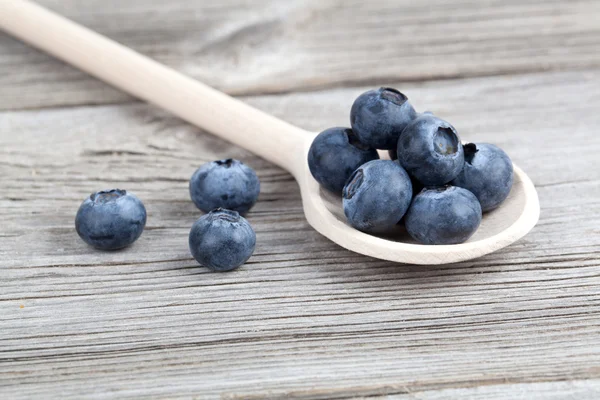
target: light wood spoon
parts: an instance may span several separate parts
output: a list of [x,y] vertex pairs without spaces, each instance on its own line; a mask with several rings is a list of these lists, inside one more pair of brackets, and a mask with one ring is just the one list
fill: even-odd
[[445,264],[476,258],[492,252],[513,243],[531,230],[538,220],[540,211],[537,193],[531,181],[521,169],[514,165],[515,179],[510,195],[498,209],[486,214],[476,234],[466,243],[455,245],[427,246],[414,243],[406,233],[399,232],[395,237],[387,239],[363,233],[350,227],[345,221],[341,205],[341,198],[321,189],[310,173],[307,163],[307,151],[316,134],[291,125],[245,104],[140,54],[27,0],[0,0],[0,28],[26,42],[139,98],[162,107],[185,120],[248,150],[289,171],[299,183],[305,215],[308,221],[318,232],[346,249],[369,256],[397,262],[416,264]]

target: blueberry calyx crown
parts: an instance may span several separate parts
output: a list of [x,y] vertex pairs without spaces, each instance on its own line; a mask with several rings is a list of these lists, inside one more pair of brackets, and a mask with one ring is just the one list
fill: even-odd
[[389,88],[384,87],[380,88],[381,98],[391,102],[399,106],[400,106],[407,102],[408,100],[407,96],[402,93],[394,88]]
[[351,199],[357,191],[363,182],[364,174],[362,169],[357,169],[351,176],[348,181],[345,187],[344,186],[343,197],[346,199]]
[[220,208],[215,209],[208,214],[214,219],[219,219],[231,222],[238,222],[240,218],[239,212],[231,210],[218,207]]
[[230,158],[226,159],[220,160],[215,161],[216,164],[220,166],[224,166],[227,168],[231,167],[233,165],[234,161],[234,159]]
[[434,136],[434,150],[438,153],[442,155],[451,155],[455,154],[458,150],[459,140],[454,130],[450,127],[439,126]]
[[463,146],[465,162],[472,164],[473,159],[476,153],[479,151],[474,143],[468,143]]
[[422,191],[433,191],[439,193],[443,192],[449,189],[453,188],[453,186],[451,185],[444,185],[442,186],[427,186],[422,189]]
[[348,139],[349,144],[361,150],[370,150],[369,146],[366,145],[361,142],[351,129],[345,129],[344,132],[346,135]]
[[126,195],[126,190],[113,189],[111,190],[106,190],[97,192],[90,195],[90,201],[97,203],[105,203],[112,200],[115,200]]

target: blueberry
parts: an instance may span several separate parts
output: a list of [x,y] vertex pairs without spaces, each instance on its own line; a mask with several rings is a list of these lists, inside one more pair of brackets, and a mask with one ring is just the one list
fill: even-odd
[[412,196],[412,188],[409,176],[403,168],[396,162],[388,160],[374,160],[363,165],[354,172],[343,190],[343,206],[346,217],[350,225],[362,231],[376,233],[384,232],[394,227],[405,214],[410,204]]
[[388,150],[388,154],[391,160],[398,160],[397,149],[395,148],[393,149]]
[[399,161],[409,174],[413,176],[426,186],[437,186],[446,184],[456,177],[464,165],[464,155],[460,139],[454,127],[447,122],[430,114],[424,114],[409,124],[403,132],[398,142],[397,152]]
[[207,212],[217,208],[226,208],[244,214],[256,203],[260,190],[260,182],[254,170],[238,160],[232,159],[225,159],[204,164],[194,173],[190,180],[189,187],[191,199],[200,210]]
[[336,193],[341,194],[343,188],[350,175],[359,167],[366,162],[380,158],[377,151],[359,142],[351,129],[340,127],[328,129],[322,132],[316,137],[311,145],[308,156],[308,162],[311,173],[315,179],[324,187]]
[[414,239],[423,244],[432,245],[453,244],[462,243],[472,236],[477,229],[482,219],[482,211],[479,203],[475,195],[465,189],[453,186],[445,186],[434,188],[425,188],[414,198],[405,218],[405,225],[408,232]]
[[246,262],[254,252],[256,241],[256,234],[246,219],[240,216],[238,212],[219,208],[201,217],[193,224],[189,236],[189,247],[194,258],[202,265],[214,271],[220,272],[233,270]]
[[381,89],[367,91],[359,96],[353,103],[350,116],[352,129],[362,143],[374,148],[390,150],[395,148],[399,137],[403,130],[417,115],[414,109],[404,94],[392,88],[379,88]]
[[114,250],[123,248],[135,242],[141,235],[146,223],[146,210],[142,202],[134,195],[123,190],[113,189],[92,194],[82,203],[76,215],[75,224],[76,230],[80,237],[89,245],[102,250]]
[[477,144],[470,144],[464,145],[465,162],[461,171],[457,177],[452,181],[452,185],[458,186],[466,189],[472,192],[478,199],[484,212],[489,211],[499,206],[507,197],[511,189],[513,181],[513,166],[511,160],[504,151],[494,145],[485,143]]
[[[414,177],[409,175],[411,183],[412,189],[413,199],[424,187],[424,185]],[[400,163],[397,158],[392,160],[397,163],[400,165]],[[390,152],[391,154],[391,149]]]

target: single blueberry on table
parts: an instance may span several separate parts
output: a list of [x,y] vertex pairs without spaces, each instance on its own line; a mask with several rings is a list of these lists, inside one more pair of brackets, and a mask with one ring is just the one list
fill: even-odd
[[374,148],[387,150],[394,149],[403,130],[410,122],[416,118],[417,114],[405,95],[393,88],[382,88],[375,90],[370,90],[360,95],[353,103],[350,116],[352,129],[362,143]]
[[410,204],[412,197],[412,187],[410,179],[407,173],[397,162],[389,160],[374,160],[363,165],[353,173],[343,191],[343,206],[346,217],[350,225],[359,230],[372,233],[382,233],[389,230],[395,226],[405,214]]
[[254,252],[256,241],[256,234],[246,219],[241,216],[235,211],[223,209],[216,209],[201,217],[193,224],[189,236],[189,248],[194,258],[202,265],[214,271],[222,272],[232,270],[244,264]]
[[425,188],[414,198],[405,218],[405,226],[408,232],[414,239],[423,244],[430,245],[458,244],[464,242],[474,234],[480,224],[482,217],[482,211],[479,203],[475,195],[465,189],[453,186],[444,186],[433,188]]
[[141,235],[146,223],[146,210],[142,202],[134,195],[123,190],[113,189],[92,194],[82,203],[77,213],[75,221],[76,230],[80,237],[88,244],[98,249],[105,250],[114,250],[123,248],[135,242]]
[[499,206],[507,197],[511,189],[513,182],[513,166],[511,160],[505,152],[495,145],[486,143],[474,144],[471,143],[464,146],[465,162],[461,172],[450,184],[464,188],[472,192],[478,199],[484,212],[489,211]]
[[325,188],[336,193],[341,194],[343,188],[350,175],[360,166],[365,163],[372,160],[379,159],[377,151],[359,142],[351,129],[340,127],[334,127],[326,130],[320,133],[314,140],[309,150],[308,159],[309,168],[313,177]]
[[456,177],[464,165],[464,155],[460,139],[454,127],[447,122],[430,114],[424,114],[410,123],[403,132],[398,141],[397,152],[400,163],[410,175],[417,179],[426,186],[437,186],[446,184]]
[[232,159],[225,159],[206,163],[196,170],[190,180],[189,187],[191,199],[200,210],[208,212],[218,208],[226,208],[244,214],[256,203],[260,190],[260,182],[254,170],[238,160]]

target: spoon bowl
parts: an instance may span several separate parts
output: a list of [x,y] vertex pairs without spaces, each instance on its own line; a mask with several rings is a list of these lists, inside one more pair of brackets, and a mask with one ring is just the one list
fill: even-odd
[[[320,233],[339,245],[354,252],[381,259],[402,263],[426,265],[448,264],[480,257],[510,245],[528,233],[538,221],[540,209],[537,193],[533,184],[527,175],[517,166],[513,164],[514,172],[514,182],[509,196],[497,209],[483,214],[482,222],[475,234],[466,242],[461,244],[432,246],[419,244],[399,225],[397,230],[385,236],[376,236],[356,230],[347,223],[343,210],[341,197],[321,187],[312,177],[306,163],[304,172],[297,179],[301,189],[305,215],[309,223]],[[381,158],[387,158],[387,152],[380,152]],[[305,154],[307,155],[310,143],[306,147]]]
[[536,191],[531,181],[522,170],[514,165],[515,177],[510,195],[499,208],[484,215],[481,225],[473,237],[464,244],[432,246],[416,244],[399,225],[397,231],[384,237],[374,236],[359,231],[346,224],[340,198],[319,187],[308,169],[307,153],[316,134],[298,128],[243,103],[44,8],[28,0],[0,1],[0,28],[28,43],[139,98],[159,106],[187,121],[231,142],[241,146],[289,171],[296,179],[300,188],[304,210],[307,220],[317,231],[342,247],[367,256],[398,262],[416,264],[445,264],[477,258],[511,244],[531,230],[539,218],[539,204]]

